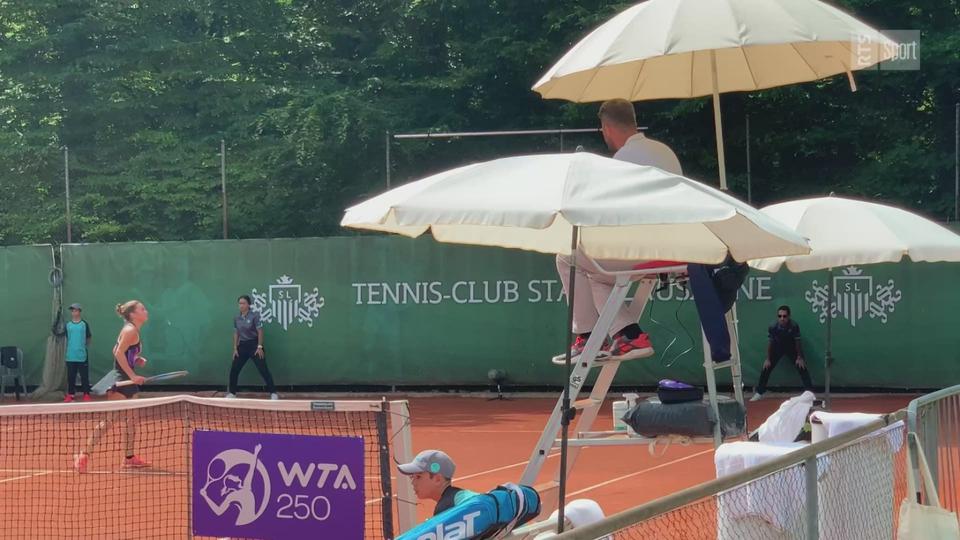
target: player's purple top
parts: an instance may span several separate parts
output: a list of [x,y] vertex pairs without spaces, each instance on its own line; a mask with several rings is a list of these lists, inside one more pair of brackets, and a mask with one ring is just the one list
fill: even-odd
[[[129,367],[134,368],[136,363],[137,358],[142,349],[141,343],[139,342],[126,349],[125,356],[128,363]],[[126,374],[119,364],[115,362],[115,368],[120,374],[122,379],[127,379]]]
[[135,367],[137,357],[142,350],[141,343],[138,342],[127,349],[125,356],[130,367]]

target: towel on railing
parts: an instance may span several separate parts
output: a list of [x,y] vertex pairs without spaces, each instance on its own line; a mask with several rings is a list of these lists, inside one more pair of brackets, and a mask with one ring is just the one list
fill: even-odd
[[[826,437],[833,437],[868,424],[880,418],[880,414],[855,413],[837,413],[818,411],[811,414],[811,421],[818,421],[823,426]],[[891,452],[895,453],[899,451],[904,441],[903,432],[903,421],[888,426],[884,431],[886,433]]]
[[[768,523],[778,531],[788,531],[796,528],[798,516],[802,516],[805,501],[804,496],[805,477],[802,467],[793,467],[753,481],[722,493],[718,497],[718,519],[721,533],[720,538],[738,538],[736,521],[753,516]],[[718,478],[739,472],[748,468],[757,466],[804,447],[807,443],[765,443],[740,441],[721,445],[715,452],[715,464]]]
[[802,430],[816,396],[811,391],[805,391],[799,396],[791,398],[783,403],[758,429],[759,441],[763,443],[786,443],[794,441]]

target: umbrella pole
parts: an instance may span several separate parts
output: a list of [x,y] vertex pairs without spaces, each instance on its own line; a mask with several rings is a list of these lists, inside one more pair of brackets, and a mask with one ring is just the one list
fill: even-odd
[[720,103],[718,85],[718,78],[715,51],[710,49],[710,54],[712,85],[713,94],[712,95],[714,115],[716,139],[720,184],[720,189],[724,191],[728,191],[725,167],[725,160]]
[[570,379],[572,370],[571,353],[573,334],[573,322],[577,259],[578,237],[579,230],[578,226],[573,226],[571,240],[571,262],[569,278],[568,299],[568,345],[566,349],[565,368],[566,379],[561,408],[561,445],[558,498],[558,523],[557,530],[558,534],[564,532],[564,512],[567,478],[568,442],[569,426],[575,412],[570,407]]
[[824,369],[825,407],[828,411],[831,407],[831,396],[830,392],[831,376],[831,367],[833,362],[832,353],[832,314],[834,294],[833,287],[833,273],[832,267],[828,269],[828,279],[827,292],[828,296],[827,309],[826,334],[826,343],[824,359]]

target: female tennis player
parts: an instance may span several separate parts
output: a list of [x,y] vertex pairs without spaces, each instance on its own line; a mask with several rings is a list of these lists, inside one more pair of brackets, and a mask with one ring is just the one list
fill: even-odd
[[250,310],[251,300],[248,295],[242,295],[238,299],[239,314],[234,317],[233,350],[233,360],[230,373],[228,391],[226,398],[231,399],[236,397],[239,374],[248,360],[252,359],[267,387],[271,400],[280,399],[275,388],[273,379],[265,360],[263,344],[264,331],[259,313]]
[[[134,368],[145,365],[146,359],[139,355],[142,349],[140,337],[140,329],[148,321],[148,311],[142,303],[135,299],[116,306],[117,313],[125,322],[113,351],[118,381],[128,380],[133,382],[133,385],[112,386],[106,393],[108,400],[133,399],[139,391],[139,385],[143,384],[145,378],[136,374]],[[124,442],[125,458],[123,462],[123,468],[138,468],[149,467],[150,463],[134,453],[134,444],[136,433],[136,426],[134,421],[128,417],[121,419],[124,426]],[[74,465],[76,470],[81,473],[86,472],[90,455],[103,433],[111,424],[110,419],[100,422],[93,430],[84,448],[75,458]]]

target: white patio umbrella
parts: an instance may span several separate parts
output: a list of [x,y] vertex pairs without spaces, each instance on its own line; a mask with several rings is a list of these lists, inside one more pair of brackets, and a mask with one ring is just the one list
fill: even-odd
[[828,403],[830,398],[830,372],[832,361],[832,321],[834,310],[833,268],[867,264],[900,262],[905,255],[915,262],[960,262],[960,236],[940,225],[909,211],[877,203],[830,196],[790,201],[765,207],[760,210],[810,240],[811,252],[805,255],[768,258],[750,261],[752,267],[774,273],[785,265],[792,273],[828,269],[826,323],[825,390]]
[[[578,248],[595,259],[660,259],[707,263],[721,263],[728,253],[740,261],[760,257],[809,253],[806,240],[750,206],[704,184],[657,169],[581,152],[577,153],[512,157],[461,167],[401,186],[347,209],[341,225],[352,228],[390,232],[415,238],[429,231],[440,242],[518,248],[546,253],[571,254]],[[568,345],[566,360],[567,383],[564,388],[561,444],[560,519],[562,524],[569,422],[571,361]],[[576,258],[571,269],[568,314],[568,334],[572,334],[572,321]]]
[[719,93],[735,91],[752,91],[820,79],[842,73],[848,74],[852,90],[856,89],[851,72],[872,66],[895,55],[896,43],[869,26],[840,10],[817,0],[649,0],[626,9],[593,31],[566,53],[532,88],[545,98],[589,102],[620,98],[632,101],[671,98],[692,98],[712,94],[721,189],[727,189]]
[[642,260],[647,259],[676,260],[703,263],[721,263],[728,253],[740,261],[763,257],[808,253],[805,239],[754,208],[705,184],[652,167],[641,166],[584,152],[511,157],[460,167],[401,186],[347,209],[341,223],[343,227],[390,232],[415,238],[429,231],[440,242],[506,247],[558,254],[571,254],[570,236],[577,230],[581,251],[596,259]]

